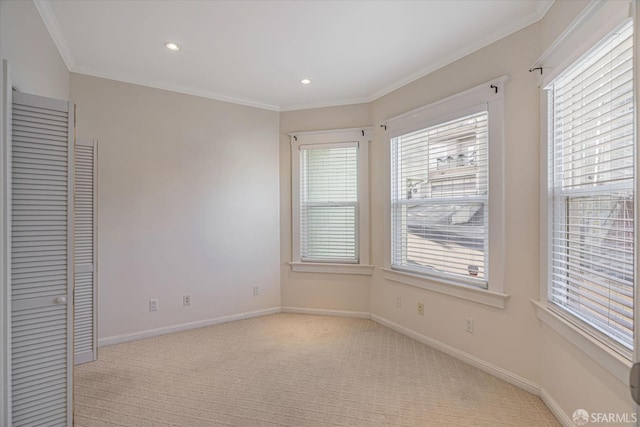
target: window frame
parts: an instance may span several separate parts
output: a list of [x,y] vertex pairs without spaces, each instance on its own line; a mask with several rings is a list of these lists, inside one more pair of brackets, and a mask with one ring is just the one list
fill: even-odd
[[[504,88],[509,76],[502,76],[449,97],[389,119],[383,125],[386,129],[385,139],[388,145],[389,185],[387,197],[387,214],[385,220],[386,229],[388,234],[385,238],[385,264],[383,271],[385,279],[461,298],[498,308],[504,308],[509,295],[504,293],[504,270],[505,266],[504,235],[504,125]],[[489,249],[487,287],[483,288],[462,280],[456,280],[455,276],[402,270],[392,265],[392,243],[393,237],[391,185],[392,149],[391,143],[394,138],[478,112],[481,105],[485,105],[489,116],[488,123],[489,140],[488,147],[488,159],[490,166],[488,172],[488,225],[487,244]]]
[[[374,266],[370,265],[369,206],[369,144],[371,140],[372,128],[364,128],[340,129],[334,130],[298,132],[290,133],[291,155],[291,181],[292,219],[291,223],[292,235],[292,261],[289,263],[293,272],[324,273],[372,275]],[[357,142],[357,176],[358,180],[357,189],[358,193],[357,214],[356,246],[358,253],[358,261],[353,263],[328,261],[307,261],[302,259],[301,246],[302,231],[301,226],[301,165],[300,158],[301,146],[346,146]]]
[[[405,203],[403,197],[398,200],[394,199],[392,190],[391,215],[392,219],[392,254],[391,267],[393,270],[431,277],[436,277],[441,280],[445,280],[477,287],[481,289],[488,289],[488,275],[482,279],[476,279],[468,278],[439,270],[435,270],[432,272],[421,271],[417,268],[413,268],[409,265],[394,265],[394,249],[393,241],[394,234],[400,234],[401,236],[411,234],[404,231],[404,228],[393,220]],[[467,196],[449,196],[447,197],[432,197],[417,199],[416,203],[425,206],[433,206],[448,201],[452,204],[461,200],[466,200]],[[475,107],[468,109],[458,117],[453,119],[453,121],[474,116],[481,113],[486,113],[487,117],[487,134],[489,125],[488,109],[486,104],[480,104]],[[399,184],[395,179],[393,172],[400,170],[400,164],[393,164],[394,155],[393,154],[397,146],[396,138],[391,138],[392,164],[392,175],[391,179],[396,191]],[[487,204],[485,212],[488,214],[488,206],[490,191],[485,195],[467,197],[471,202],[480,200]],[[483,252],[488,250],[488,241],[489,229],[486,230]],[[488,160],[489,137],[487,136],[487,142],[486,146],[487,154],[487,159],[486,174],[489,171]],[[483,270],[490,274],[488,267],[488,257],[484,259]],[[452,121],[447,120],[432,127],[436,127],[449,124]],[[400,135],[403,137],[413,134],[411,133]],[[418,130],[418,132],[426,131],[428,128]],[[404,251],[401,257],[408,256]],[[430,177],[429,182],[433,182],[433,178]],[[404,222],[402,217],[399,222]],[[403,168],[408,165],[403,164]],[[488,181],[486,184],[488,191]],[[487,227],[486,220],[484,226]],[[429,173],[433,174],[434,170]],[[446,251],[442,252],[446,255]]]
[[[552,277],[553,271],[552,265],[555,261],[553,254],[554,226],[570,227],[567,223],[556,224],[554,220],[554,203],[553,196],[554,192],[559,193],[559,197],[565,197],[568,201],[577,190],[571,189],[566,190],[560,189],[555,189],[553,181],[555,177],[552,165],[554,161],[551,153],[555,147],[551,136],[550,121],[553,114],[554,105],[549,100],[550,94],[554,89],[554,82],[563,73],[559,73],[547,84],[542,87],[543,94],[545,99],[547,123],[546,136],[546,147],[548,151],[546,157],[547,168],[545,176],[547,182],[545,187],[548,192],[546,209],[547,221],[546,231],[547,237],[545,242],[547,253],[546,282],[546,299],[547,307],[552,311],[563,317],[613,351],[630,360],[633,356],[633,350],[629,350],[606,333],[590,323],[584,315],[575,313],[559,304],[551,301],[550,294],[554,288],[554,282]],[[637,159],[634,159],[634,181],[632,185],[634,189],[634,235],[637,235],[638,227],[637,216]],[[607,188],[599,188],[595,190],[579,193],[587,196],[603,195]],[[634,100],[633,125],[635,135],[637,125],[636,114],[637,104]],[[584,52],[563,70],[567,70],[583,58]],[[594,47],[603,41],[611,33],[609,32],[593,44]],[[638,302],[634,295],[633,313],[636,314]],[[637,259],[637,236],[634,240],[635,250],[634,254]],[[638,149],[638,143],[634,136],[634,150]],[[634,267],[634,275],[637,276],[637,260]],[[638,332],[634,330],[634,340]],[[620,25],[628,21],[624,19]]]
[[[561,315],[551,307],[547,299],[549,284],[549,245],[550,227],[552,223],[548,182],[548,97],[545,89],[555,78],[592,48],[625,20],[631,17],[634,21],[634,56],[640,44],[640,37],[636,22],[640,10],[629,0],[615,2],[593,2],[586,6],[567,28],[550,45],[530,67],[542,69],[537,80],[539,91],[540,142],[539,147],[540,169],[539,180],[540,220],[540,283],[538,300],[530,300],[536,312],[537,317],[548,330],[565,340],[623,383],[627,383],[632,361],[602,342],[566,316]],[[637,169],[640,152],[640,144],[636,144],[636,196],[640,193],[640,182]],[[634,353],[633,360],[637,360],[640,347],[640,334],[636,333],[634,341]],[[637,101],[637,88],[638,68],[634,72],[634,97]],[[640,109],[636,105],[635,119],[637,135],[637,125],[640,121]],[[636,278],[635,300],[640,302],[640,291]],[[636,198],[636,221],[638,218],[638,203]],[[634,67],[637,67],[637,56],[634,60]],[[639,246],[636,238],[636,253]]]

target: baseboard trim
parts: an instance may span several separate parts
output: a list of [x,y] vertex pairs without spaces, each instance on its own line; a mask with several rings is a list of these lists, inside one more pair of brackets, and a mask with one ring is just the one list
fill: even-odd
[[138,332],[102,338],[98,339],[98,346],[102,347],[157,336],[198,328],[224,323],[245,319],[280,313],[281,307],[273,307],[271,308],[247,312],[231,315],[185,323],[159,328],[146,330]]
[[281,312],[285,313],[308,314],[314,315],[335,316],[358,318],[363,318],[367,319],[371,318],[370,312],[363,312],[343,310],[321,309],[310,308],[296,307],[285,307],[281,307]]
[[540,397],[545,404],[564,427],[573,427],[574,425],[570,417],[564,412],[560,406],[545,389],[541,387],[537,384],[509,371],[474,356],[400,325],[385,318],[371,313],[370,318],[374,321],[393,330],[416,340],[445,353],[457,359],[467,363],[483,371],[507,382],[513,385]]
[[564,427],[573,427],[574,424],[571,418],[562,410],[560,406],[547,391],[541,387],[539,396],[545,404],[563,426]]
[[467,363],[509,383],[536,395],[540,395],[540,386],[528,380],[479,358],[419,333],[375,314],[371,314],[371,319],[380,324],[425,344],[429,346]]
[[367,312],[296,307],[273,307],[267,309],[259,310],[180,324],[162,328],[152,329],[134,333],[102,338],[98,340],[98,346],[100,347],[193,329],[245,319],[280,313],[289,313],[360,318],[370,319],[395,331],[425,344],[520,388],[540,397],[545,404],[564,427],[573,427],[572,419],[564,412],[560,406],[546,390],[538,385],[520,376],[474,356],[400,325],[383,317]]

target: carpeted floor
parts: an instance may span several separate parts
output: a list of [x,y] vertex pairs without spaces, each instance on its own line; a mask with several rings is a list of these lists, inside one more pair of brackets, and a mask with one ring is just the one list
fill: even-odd
[[292,314],[277,314],[100,348],[98,361],[78,366],[75,372],[75,426],[275,426],[500,426],[558,426],[558,422],[539,398],[445,354],[369,320]]

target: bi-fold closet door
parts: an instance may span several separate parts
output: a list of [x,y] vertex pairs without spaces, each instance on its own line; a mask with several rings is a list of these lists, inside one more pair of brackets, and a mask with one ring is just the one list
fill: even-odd
[[97,153],[97,142],[93,140],[87,140],[77,139],[75,147],[75,193],[74,197],[75,205],[75,241],[74,252],[75,268],[74,291],[74,363],[79,364],[97,360],[97,263]]
[[3,187],[7,202],[4,212],[8,232],[6,262],[7,327],[6,413],[0,416],[0,424],[11,426],[71,426],[73,422],[72,409],[72,385],[73,365],[95,360],[97,356],[96,322],[97,300],[96,284],[97,188],[97,142],[80,140],[74,143],[75,106],[71,102],[36,96],[13,91],[7,99],[8,137],[6,143],[7,163],[6,183]]
[[73,230],[74,122],[74,105],[69,102],[15,92],[12,96],[11,135],[10,149],[11,167],[9,190],[10,267],[9,284],[11,307],[8,332],[10,345],[8,378],[9,424],[13,426],[72,426],[73,316],[73,256],[74,234]]

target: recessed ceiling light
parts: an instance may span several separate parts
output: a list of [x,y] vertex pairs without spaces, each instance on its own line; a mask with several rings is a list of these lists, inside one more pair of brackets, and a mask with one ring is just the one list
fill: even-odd
[[180,46],[177,44],[173,42],[167,42],[164,44],[167,49],[174,51],[178,51],[180,50]]
[[307,85],[311,83],[311,80],[307,78],[305,78],[300,81],[301,84]]

